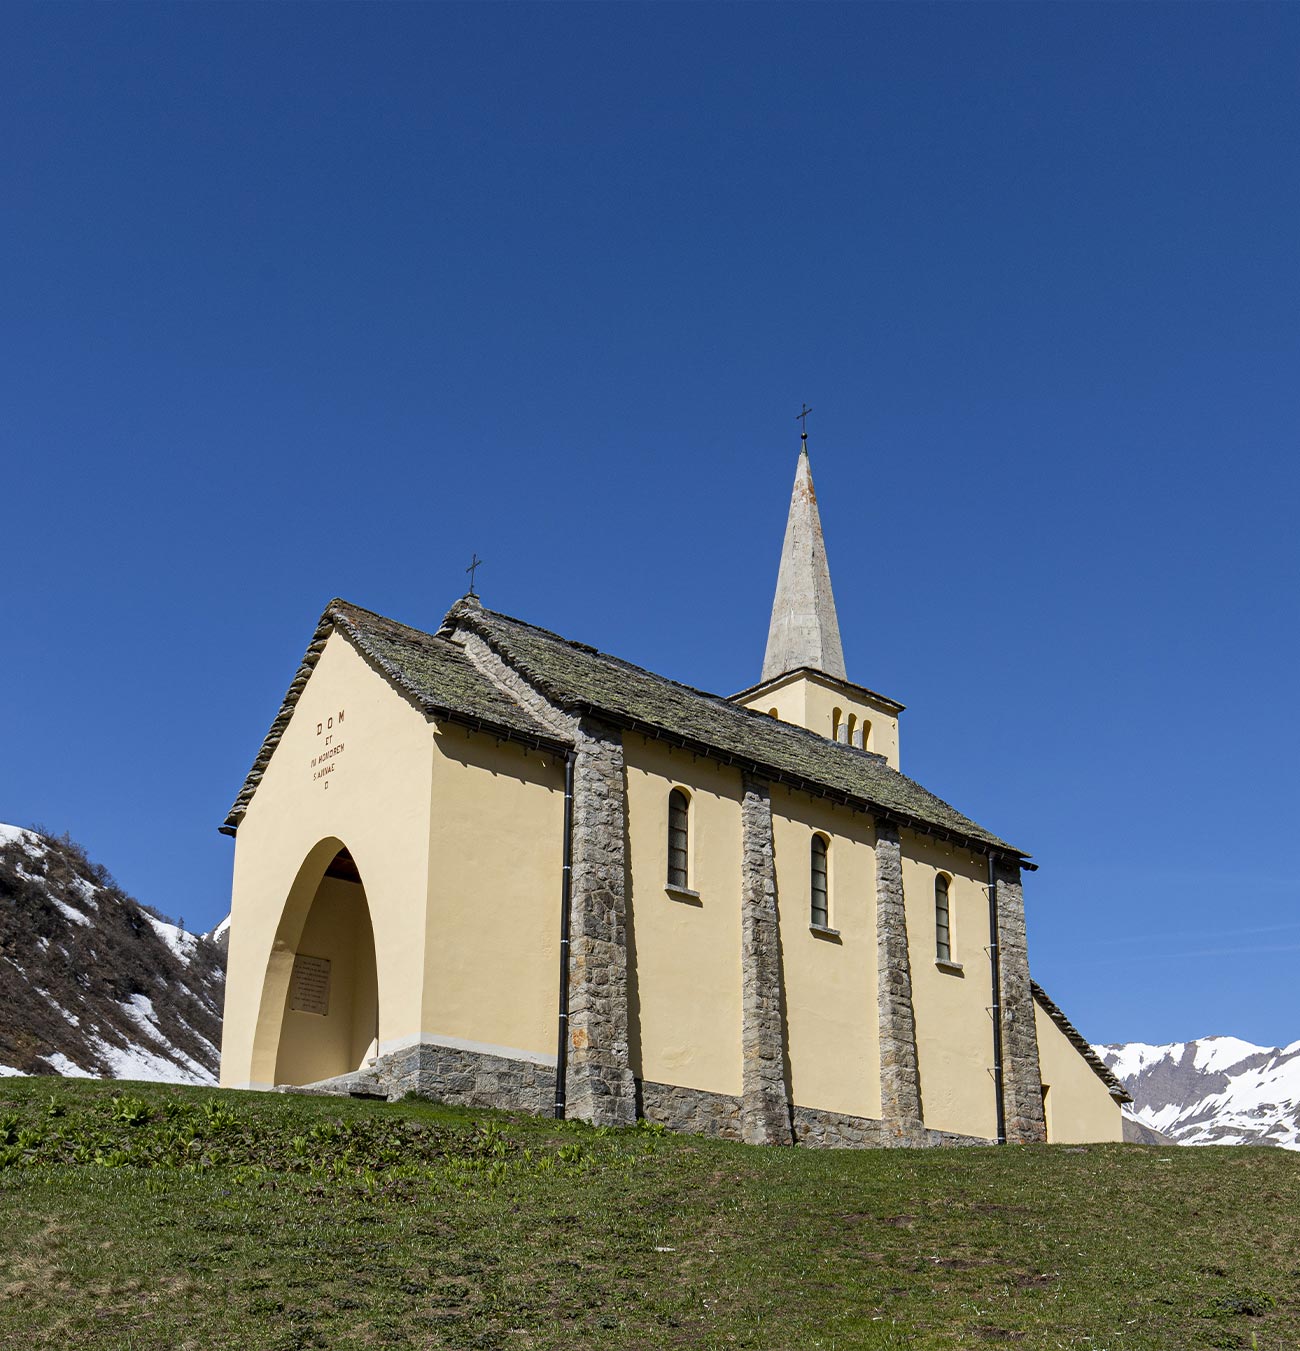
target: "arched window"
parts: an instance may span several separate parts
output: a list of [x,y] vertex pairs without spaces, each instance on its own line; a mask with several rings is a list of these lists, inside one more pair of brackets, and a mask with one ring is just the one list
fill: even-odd
[[775,719],[779,718],[778,708],[773,708],[768,711],[770,716]]
[[832,740],[840,740],[840,730],[843,717],[842,711],[838,708],[834,708],[832,712]]
[[845,739],[847,744],[855,746],[860,744],[857,738],[856,728],[857,726],[857,714],[849,713],[847,723],[847,735]]
[[824,836],[814,833],[811,844],[811,923],[814,927],[829,928],[828,885],[828,843]]
[[667,884],[671,887],[687,889],[689,885],[689,798],[683,790],[674,788],[669,794],[668,857]]
[[858,738],[855,744],[864,749],[870,749],[870,744],[871,722],[864,717],[858,729]]
[[951,942],[949,896],[949,877],[940,873],[935,879],[935,915],[936,937],[936,958],[941,961],[951,961]]

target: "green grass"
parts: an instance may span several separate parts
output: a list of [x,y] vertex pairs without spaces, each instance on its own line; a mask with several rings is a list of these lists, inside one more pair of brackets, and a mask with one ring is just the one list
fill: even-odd
[[0,1348],[520,1348],[760,1348],[781,1351],[1011,1346],[1121,1351],[1222,1347],[1300,1348],[1300,1155],[1259,1148],[1160,1149],[1126,1146],[855,1152],[749,1148],[639,1128],[618,1131],[434,1106],[41,1079],[0,1079]]

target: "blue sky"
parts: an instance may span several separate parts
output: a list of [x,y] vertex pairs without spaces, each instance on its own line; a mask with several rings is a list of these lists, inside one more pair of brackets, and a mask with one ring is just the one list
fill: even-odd
[[1160,1040],[1224,1032],[1271,1044],[1300,1038],[1296,699],[1300,381],[1299,9],[1270,5],[12,6],[0,14],[0,405],[5,561],[0,820],[71,831],[138,897],[201,928],[225,914],[233,845],[217,833],[326,601],[337,593],[412,623],[437,625],[477,550],[484,601],[699,686],[727,693],[758,678],[804,399],[850,676],[904,702],[903,768],[1041,862],[1027,889],[1034,973],[1093,1040]]

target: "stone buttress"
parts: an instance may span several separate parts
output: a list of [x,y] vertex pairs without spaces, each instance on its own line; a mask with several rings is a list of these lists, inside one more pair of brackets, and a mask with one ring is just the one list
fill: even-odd
[[996,865],[1000,992],[1002,1014],[1003,1098],[1007,1142],[1012,1143],[1035,1143],[1047,1140],[1033,998],[1028,961],[1026,928],[1020,866],[1001,859]]
[[624,755],[620,730],[584,718],[577,730],[572,832],[572,873],[569,971],[569,1048],[567,1083],[568,1114],[598,1125],[631,1125],[636,1121],[635,1087],[629,1058]]
[[787,1076],[775,862],[770,792],[766,784],[746,777],[742,807],[742,1136],[746,1142],[756,1144],[791,1143],[791,1121]]
[[594,719],[575,717],[555,705],[472,628],[477,605],[462,603],[451,613],[465,622],[458,632],[470,659],[499,689],[572,744],[574,757],[568,987],[568,1058],[566,1078],[566,1114],[600,1125],[634,1124],[636,1118],[636,1097],[629,1050],[627,925],[625,883],[627,865],[625,767],[621,732]]
[[878,820],[876,850],[878,1011],[882,1120],[887,1141],[902,1145],[920,1143],[923,1130],[919,1070],[902,874],[902,857],[899,833],[891,823]]

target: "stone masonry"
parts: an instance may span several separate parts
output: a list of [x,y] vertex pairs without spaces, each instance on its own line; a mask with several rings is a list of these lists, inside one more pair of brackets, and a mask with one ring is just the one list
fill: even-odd
[[384,1097],[393,1101],[412,1093],[451,1105],[523,1111],[540,1115],[549,1112],[554,1100],[555,1070],[553,1065],[423,1040],[388,1053],[360,1070],[289,1091],[365,1097]]
[[620,730],[585,718],[577,727],[574,781],[569,977],[569,1052],[567,1082],[568,1114],[599,1125],[634,1124],[636,1117],[635,1089],[629,1054],[624,755]]
[[921,1144],[923,1131],[918,1062],[902,875],[900,838],[897,830],[890,822],[878,821],[876,851],[878,1006],[882,1117],[893,1144]]
[[736,1096],[648,1081],[638,1081],[641,1102],[640,1115],[647,1121],[660,1123],[671,1130],[732,1140],[742,1140],[743,1100]]
[[1003,1094],[1006,1122],[1006,1136],[1009,1143],[1035,1143],[1045,1141],[1046,1135],[1033,998],[1029,971],[1021,873],[1018,864],[1000,859],[996,865],[999,960],[1002,1016]]
[[742,952],[742,1139],[751,1144],[791,1143],[790,1107],[786,1083],[781,962],[770,791],[765,783],[745,778],[742,808],[742,885],[741,908]]
[[[409,1093],[454,1105],[549,1114],[554,1094],[554,1068],[545,1064],[498,1056],[490,1053],[425,1042],[390,1053],[364,1069],[316,1084],[282,1089],[287,1092],[398,1099]],[[743,1103],[740,1097],[648,1081],[637,1081],[641,1117],[676,1131],[736,1141],[743,1139]],[[812,1148],[886,1148],[903,1143],[883,1121],[830,1111],[794,1106],[791,1110],[794,1143]],[[912,1143],[927,1145],[989,1145],[990,1141],[926,1129]]]

